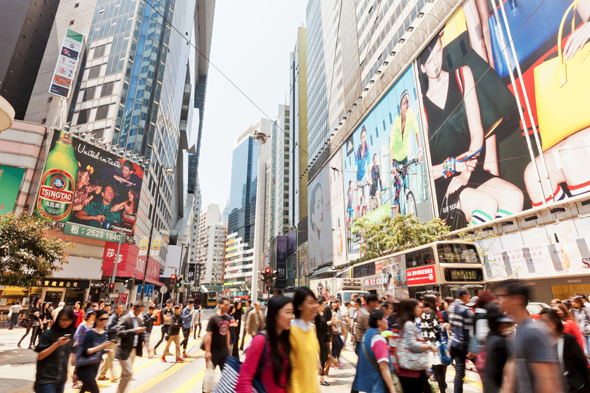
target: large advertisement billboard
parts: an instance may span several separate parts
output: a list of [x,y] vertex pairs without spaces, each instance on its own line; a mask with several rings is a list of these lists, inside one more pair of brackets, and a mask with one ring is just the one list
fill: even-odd
[[57,221],[77,223],[90,227],[120,232],[130,236],[134,233],[143,176],[143,169],[135,163],[100,149],[78,138],[72,138],[68,133],[56,131],[53,136],[41,184],[37,206],[41,214]]
[[587,107],[590,100],[590,63],[588,59],[590,31],[585,27],[590,17],[590,0],[580,0],[575,9],[571,0],[531,0],[505,1],[491,0],[491,2],[466,1],[446,24],[444,28],[427,46],[417,59],[425,132],[428,138],[429,156],[435,186],[438,215],[453,229],[480,224],[511,215],[547,202],[555,202],[590,191],[590,171],[580,170],[590,165],[590,112]]
[[0,216],[13,212],[14,208],[23,180],[26,169],[0,165],[0,190],[3,190],[0,193]]
[[308,268],[311,273],[320,266],[332,263],[335,267],[347,263],[345,245],[344,196],[343,191],[342,157],[341,152],[337,152],[308,186],[308,204],[309,264]]
[[376,221],[390,215],[411,213],[427,220],[432,219],[431,196],[427,168],[424,158],[424,140],[422,134],[420,120],[419,98],[414,75],[414,70],[411,65],[358,127],[342,148],[343,164],[343,172],[346,200],[347,249],[349,260],[357,259],[360,255],[358,241],[352,233],[353,220],[363,217]]

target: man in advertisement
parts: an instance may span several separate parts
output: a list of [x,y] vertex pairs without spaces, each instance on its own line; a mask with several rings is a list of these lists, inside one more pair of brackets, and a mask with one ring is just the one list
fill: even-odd
[[102,227],[109,229],[113,225],[118,225],[121,221],[121,215],[118,211],[113,211],[113,200],[115,196],[114,187],[109,185],[104,188],[101,194],[102,199],[98,201],[93,200],[80,212],[76,213],[75,217],[80,220],[86,221],[88,225],[96,227]]

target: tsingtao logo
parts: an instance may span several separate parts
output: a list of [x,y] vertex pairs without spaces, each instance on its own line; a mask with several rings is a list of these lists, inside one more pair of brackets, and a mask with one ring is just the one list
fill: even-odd
[[56,175],[52,181],[52,184],[53,188],[58,190],[62,190],[64,189],[66,185],[66,181],[64,177],[60,175],[57,176]]

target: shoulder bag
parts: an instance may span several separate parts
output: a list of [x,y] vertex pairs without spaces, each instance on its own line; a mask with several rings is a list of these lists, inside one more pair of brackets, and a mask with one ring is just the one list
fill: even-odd
[[[89,355],[83,355],[82,350],[83,346],[79,345],[77,350],[75,366],[78,367],[90,365],[100,363],[102,358],[103,350],[100,350]],[[93,347],[101,345],[95,341],[93,343]],[[87,334],[91,332],[89,331]]]
[[[368,360],[371,365],[375,370],[380,377],[383,378],[381,374],[381,371],[375,360],[369,354],[366,348],[366,341],[365,339],[366,335],[364,335],[362,340],[362,344],[361,346],[363,350],[363,352],[365,356]],[[385,385],[386,393],[390,393],[390,392],[386,384]]]
[[448,344],[448,333],[447,329],[442,328],[440,336],[441,336],[441,339],[439,349],[438,347],[439,351],[440,360],[443,365],[447,366],[451,365],[452,361]]
[[[399,343],[396,354],[398,359],[399,365],[402,368],[408,370],[422,371],[427,369],[429,365],[428,362],[428,354],[425,352],[412,352],[409,346],[409,340],[406,336],[405,331],[403,331],[401,343]],[[416,340],[420,342],[424,342],[427,340],[420,340]]]
[[[236,391],[236,388],[242,363],[239,359],[228,355],[221,377],[212,393],[232,393]],[[267,390],[261,380],[261,376],[264,368],[266,357],[268,338],[263,334],[265,338],[265,342],[262,354],[259,362],[257,371],[252,382],[252,393],[267,393]]]

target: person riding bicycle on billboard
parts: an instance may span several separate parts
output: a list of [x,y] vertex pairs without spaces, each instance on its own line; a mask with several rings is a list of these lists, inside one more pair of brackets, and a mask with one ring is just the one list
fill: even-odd
[[373,184],[370,175],[370,157],[368,144],[366,140],[367,138],[367,131],[365,126],[363,125],[361,130],[360,143],[355,158],[355,190],[359,191],[359,199],[358,197],[360,211],[359,212],[359,217],[366,215],[367,205],[367,201],[370,199],[369,194],[369,186]]

